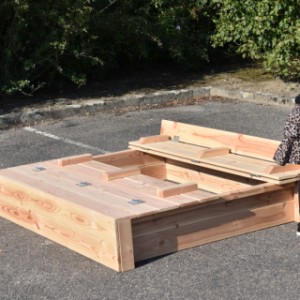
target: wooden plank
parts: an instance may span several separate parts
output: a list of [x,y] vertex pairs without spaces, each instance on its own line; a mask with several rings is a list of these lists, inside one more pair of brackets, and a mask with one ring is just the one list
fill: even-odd
[[130,150],[125,150],[107,154],[95,155],[93,158],[94,161],[96,161],[111,165],[116,167],[137,166],[154,164],[163,161],[164,159],[159,157],[147,154],[140,151],[134,150],[128,149]]
[[[128,199],[127,203],[134,199],[140,199],[146,202],[141,205],[131,205],[125,204],[128,206],[132,206],[132,213],[136,218],[137,214],[133,212],[136,208],[138,210],[143,207],[139,214],[140,216],[144,213],[147,214],[147,211],[143,208],[147,208],[149,214],[154,213],[156,211],[160,211],[172,209],[178,207],[177,203],[173,201],[167,201],[162,202],[158,197],[157,199],[154,189],[149,189],[148,187],[141,184],[137,185],[130,183],[130,179],[136,176],[140,176],[149,177],[145,175],[135,175],[121,179],[116,179],[112,181],[93,181],[93,177],[89,177],[87,173],[84,178],[88,181],[92,182],[94,186],[98,187],[104,191],[111,193],[117,196],[123,197]],[[84,170],[84,166],[82,164],[81,166],[77,165],[75,166],[73,165],[68,167],[72,172],[68,172],[73,174],[80,173]]]
[[181,183],[189,180],[197,183],[199,189],[206,190],[215,193],[222,193],[235,190],[240,188],[253,186],[252,185],[231,180],[225,178],[207,174],[203,172],[195,171],[197,170],[192,170],[187,167],[177,166],[173,164],[167,163],[166,166],[167,179],[173,181]]
[[230,148],[232,153],[250,156],[252,157],[265,159],[273,161],[273,156],[280,142],[278,141],[236,133],[215,129],[198,126],[176,122],[166,120],[162,120],[160,134],[165,135],[169,135],[170,137],[179,136],[181,141],[210,148],[217,147],[226,147]]
[[268,165],[263,166],[262,160],[260,164],[255,163],[257,160],[243,157],[229,154],[230,155],[216,156],[217,157],[204,158],[202,161],[209,164],[218,166],[226,168],[227,170],[232,169],[238,171],[247,173],[251,176],[255,176],[259,177],[264,180],[267,178],[271,178],[277,180],[277,182],[286,179],[294,178],[295,180],[298,178],[299,170],[293,171],[287,171],[283,173],[272,173],[268,174],[264,171],[270,166]]
[[270,175],[263,173],[260,174],[256,173],[250,173],[249,170],[246,171],[242,169],[239,170],[235,169],[230,169],[225,166],[220,166],[217,164],[213,164],[204,160],[201,161],[184,157],[176,156],[175,155],[162,152],[158,152],[154,150],[141,148],[131,144],[128,146],[133,149],[139,149],[139,151],[145,152],[150,154],[159,155],[165,158],[182,162],[211,170],[220,171],[226,174],[241,176],[246,178],[258,180],[278,184],[285,184],[291,182],[297,181],[298,179],[296,172],[290,172],[280,173],[280,176],[275,174]]
[[200,150],[198,153],[198,157],[200,158],[204,158],[214,156],[229,154],[230,153],[230,149],[229,148],[219,147],[215,147],[217,148],[212,148],[204,150]]
[[161,188],[157,188],[157,196],[163,198],[164,198],[185,193],[190,192],[197,190],[197,184],[193,182],[184,182],[186,183],[177,184],[172,186]]
[[[157,196],[157,191],[163,189],[161,190],[168,189],[172,189],[177,186],[177,185],[172,182],[164,181],[152,177],[141,175],[132,176],[127,178],[126,179],[135,183],[138,188],[150,195],[155,196],[157,202],[162,202],[162,198]],[[167,202],[175,204],[178,206],[189,206],[202,201],[207,198],[210,201],[212,194],[210,193],[198,191],[192,192],[186,192],[182,194],[175,194],[163,199],[163,202],[167,201]]]
[[[112,181],[103,181],[93,184],[100,187],[103,191],[108,192],[121,197],[127,198],[126,205],[128,210],[130,205],[133,217],[141,216],[147,214],[151,214],[157,211],[162,211],[172,209],[178,207],[178,204],[172,201],[157,201],[159,200],[154,193],[154,191],[145,186],[139,185],[133,185],[126,177],[122,179],[116,179]],[[133,199],[138,199],[144,201],[144,203],[140,205],[133,205],[129,204]],[[74,170],[78,168],[78,166],[71,166]],[[112,203],[111,205],[117,205]]]
[[[1,171],[0,182],[1,192],[5,194],[5,195],[14,196],[26,205],[31,205],[40,206],[47,211],[56,210],[59,206],[62,199],[75,206],[84,207],[91,210],[113,219],[128,217],[133,215],[131,210],[122,209],[117,209],[110,203],[117,203],[120,199],[115,195],[102,192],[98,192],[96,197],[88,191],[84,191],[79,187],[75,185],[71,182],[62,180],[58,178],[56,181],[52,179],[50,181],[48,176],[44,178],[42,177],[37,180],[31,177],[29,172],[17,172],[14,170],[7,169]],[[33,206],[33,210],[38,208]]]
[[120,260],[120,269],[122,272],[134,269],[135,267],[134,259],[133,244],[132,232],[131,221],[130,219],[120,219],[117,221],[118,235],[119,254]]
[[115,270],[119,270],[118,254],[116,243],[116,230],[114,221],[96,212],[82,207],[78,207],[73,203],[71,204],[63,199],[55,198],[49,195],[49,200],[47,194],[31,189],[30,193],[23,193],[25,187],[10,183],[1,177],[0,210],[0,215],[5,218],[21,226],[56,242],[87,257],[105,265]]
[[167,176],[166,171],[166,166],[164,162],[160,162],[155,164],[143,166],[141,168],[141,173],[144,175],[146,175],[151,178],[152,177],[162,180],[165,180]]
[[139,144],[143,144],[154,143],[167,141],[171,138],[169,136],[165,135],[155,135],[153,136],[141,137],[138,141]]
[[[114,228],[115,221],[93,211],[67,203],[63,200],[59,199],[55,202],[52,199],[44,201],[42,205],[36,203],[36,199],[32,198],[27,200],[25,203],[15,196],[5,194],[5,192],[0,192],[0,199],[9,207],[17,209],[19,212],[13,212],[14,215],[22,220],[30,223],[34,223],[37,228],[43,225],[45,220],[51,220],[52,223],[65,228],[69,228],[81,236],[87,236],[95,241],[101,242],[103,238],[111,244],[115,244],[115,239],[111,232],[112,228]],[[45,207],[45,205],[51,203],[52,206]],[[38,219],[35,219],[34,216],[38,216]],[[6,213],[10,213],[8,209]],[[55,203],[55,208],[52,204]]]
[[282,166],[274,164],[275,165],[270,165],[265,168],[264,171],[264,172],[268,174],[281,173],[290,171],[294,171],[300,173],[300,166],[295,164],[288,164],[284,166]]
[[90,154],[81,154],[83,155],[79,155],[62,158],[57,160],[57,165],[60,166],[66,166],[72,164],[76,164],[81,162],[88,161],[93,159],[93,156]]
[[147,235],[134,238],[134,244],[135,260],[139,261],[185,249],[241,234],[254,231],[293,221],[293,201],[288,201],[284,203],[279,203],[258,208],[248,211],[244,211],[234,214],[228,216],[220,217],[186,226],[173,229],[158,233],[157,232]]
[[100,162],[99,161],[91,160],[91,161],[79,163],[79,165],[82,165],[90,169],[95,170],[100,174],[103,173],[118,170],[120,170],[120,168],[112,165]]
[[147,148],[141,148],[136,144],[130,143],[130,147],[139,149],[148,153],[155,153],[156,155],[160,155],[164,157],[173,159],[211,168],[225,172],[229,172],[233,174],[238,174],[244,176],[250,177],[256,176],[261,177],[261,180],[272,182],[276,182],[280,180],[290,179],[294,178],[297,172],[287,172],[279,174],[273,173],[269,174],[264,171],[271,165],[269,161],[248,157],[232,154],[225,154],[217,156],[199,157],[198,153],[202,151],[206,151],[205,149],[199,150],[198,146],[173,142],[172,140],[168,142],[152,144],[147,144]]
[[[271,162],[259,160],[259,164],[257,159],[253,158],[249,158],[232,154],[228,154],[228,147],[224,154],[224,148],[220,148],[221,155],[213,156],[215,155],[203,155],[201,158],[201,153],[209,152],[214,153],[213,149],[201,149],[197,146],[185,144],[177,143],[170,141],[170,142],[151,144],[147,144],[147,149],[150,149],[156,151],[161,154],[165,153],[174,157],[177,157],[189,159],[191,161],[196,161],[203,162],[232,169],[244,172],[251,173],[259,174],[264,173],[265,168],[267,168]],[[215,152],[218,153],[218,148]]]
[[157,155],[161,155],[161,153],[165,153],[180,157],[188,158],[193,159],[198,159],[200,155],[201,150],[205,151],[208,149],[206,148],[197,146],[189,144],[180,143],[172,141],[169,141],[165,142],[161,142],[149,144],[147,144],[144,146],[137,143],[131,142],[128,144],[131,146],[135,146],[143,150],[141,151],[148,150],[152,150],[156,151]]
[[140,169],[136,167],[128,167],[121,169],[103,173],[100,175],[100,179],[108,181],[121,178],[139,174],[141,173],[141,169]]
[[[146,203],[137,206],[129,204],[134,196],[118,189],[117,187],[109,185],[109,182],[103,181],[101,185],[99,184],[99,180],[92,182],[92,185],[83,187],[78,186],[78,182],[74,176],[77,176],[76,172],[70,172],[70,170],[66,171],[65,168],[75,169],[77,165],[71,165],[64,168],[65,172],[59,172],[55,169],[47,169],[47,173],[43,172],[39,172],[38,179],[35,174],[30,173],[30,168],[27,166],[21,166],[14,169],[14,175],[19,173],[19,179],[22,183],[24,178],[29,177],[28,183],[34,188],[41,180],[41,188],[47,189],[47,185],[53,188],[48,192],[55,193],[55,188],[59,192],[61,189],[64,193],[64,197],[71,202],[74,196],[80,205],[87,205],[97,203],[102,212],[111,216],[122,213],[124,217],[129,216],[135,217],[148,214],[159,210],[159,208],[151,206]],[[90,177],[84,177],[83,180],[92,181]],[[7,172],[10,170],[4,170]]]
[[133,233],[134,237],[137,237],[150,234],[157,232],[170,230],[200,222],[210,221],[209,220],[226,216],[253,209],[278,203],[284,203],[287,201],[293,201],[293,186],[289,186],[288,188],[282,188],[268,191],[264,194],[250,195],[245,194],[244,198],[241,197],[236,199],[235,198],[225,199],[221,196],[219,198],[220,201],[213,201],[208,205],[204,205],[208,203],[199,203],[190,207],[179,208],[171,211],[162,213],[158,215],[149,216],[142,218],[133,220]]
[[[179,204],[173,199],[165,199],[163,200],[156,195],[156,188],[149,185],[142,181],[133,181],[132,178],[126,178],[123,180],[119,179],[109,182],[112,184],[112,188],[118,187],[123,191],[134,195],[133,199],[138,199],[146,201],[150,205],[152,205],[158,209],[157,212],[160,212],[177,208],[181,204]],[[189,200],[185,201],[192,203],[192,200],[188,201]]]

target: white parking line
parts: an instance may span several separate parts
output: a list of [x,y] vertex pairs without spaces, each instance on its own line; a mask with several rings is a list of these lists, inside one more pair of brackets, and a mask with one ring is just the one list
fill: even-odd
[[41,131],[31,127],[24,127],[24,130],[37,134],[42,135],[49,138],[56,140],[61,141],[68,144],[76,145],[76,146],[92,150],[95,150],[102,153],[109,153],[109,151],[107,151],[101,148],[96,147],[79,142],[74,141],[70,139],[57,136],[43,131]]

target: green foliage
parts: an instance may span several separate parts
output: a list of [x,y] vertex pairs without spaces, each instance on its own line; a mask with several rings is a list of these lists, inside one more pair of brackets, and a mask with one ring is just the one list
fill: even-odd
[[214,25],[211,20],[211,15],[213,15],[214,9],[207,0],[195,0],[191,1],[179,0],[168,1],[160,0],[153,0],[152,3],[156,10],[154,21],[154,34],[156,41],[158,47],[168,54],[169,57],[183,66],[187,69],[193,69],[198,68],[202,65],[204,61],[209,61],[209,51],[211,51],[210,40],[210,36],[214,29]]
[[150,0],[146,1],[134,0],[66,0],[57,1],[45,0],[41,1],[27,0],[1,0],[0,5],[0,94],[24,93],[29,94],[43,87],[60,87],[70,83],[80,87],[92,81],[98,81],[120,69],[130,69],[165,61],[174,63],[186,69],[198,69],[213,57],[221,47],[223,58],[228,50],[237,52],[248,58],[263,61],[267,70],[287,78],[299,78],[300,62],[300,0],[247,0],[243,1],[231,0]]
[[0,4],[0,19],[1,24],[0,39],[2,47],[0,51],[1,75],[0,73],[1,90],[11,93],[18,91],[32,91],[44,85],[45,83],[54,82],[62,77],[67,78],[79,85],[83,84],[85,81],[84,75],[81,74],[81,67],[88,64],[97,64],[101,65],[101,59],[93,54],[93,47],[88,36],[88,28],[90,24],[91,5],[91,1],[78,0],[74,1],[67,0],[54,2],[49,0],[40,1],[24,0],[6,0]]
[[44,86],[55,87],[72,82],[77,86],[81,86],[92,80],[99,80],[115,70],[122,68],[131,68],[145,64],[150,64],[159,60],[170,60],[189,68],[197,67],[209,59],[209,39],[213,26],[210,20],[211,7],[206,0],[195,0],[191,1],[177,0],[168,1],[164,0],[150,0],[146,1],[130,0],[65,0],[57,1],[45,0],[41,1],[27,0],[2,0],[0,4],[0,63],[1,67],[0,76],[0,92],[12,94],[17,92],[30,93]]
[[245,57],[249,57],[253,59],[259,59],[263,61],[267,70],[275,74],[288,78],[299,78],[300,64],[300,19],[299,0],[247,0],[243,1],[229,0],[213,0],[218,7],[218,15],[215,19],[216,25],[216,32],[213,38],[214,44],[220,46],[229,45],[236,51]]

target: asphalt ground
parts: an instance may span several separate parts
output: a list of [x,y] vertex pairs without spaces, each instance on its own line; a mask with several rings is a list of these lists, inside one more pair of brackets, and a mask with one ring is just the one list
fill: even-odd
[[[57,299],[61,300],[148,299],[278,299],[299,299],[300,289],[299,283],[300,265],[300,238],[296,236],[296,223],[291,223],[219,241],[139,263],[134,270],[123,273],[118,273],[108,268],[4,219],[0,217],[0,300],[30,300]],[[137,139],[142,136],[158,134],[161,120],[165,119],[280,140],[284,124],[291,107],[253,104],[242,102],[204,102],[200,105],[176,107],[123,113],[118,115],[103,113],[86,117],[74,117],[55,122],[48,122],[34,127],[0,131],[0,169],[8,167],[72,155],[86,153],[96,154],[126,149],[129,141]]]

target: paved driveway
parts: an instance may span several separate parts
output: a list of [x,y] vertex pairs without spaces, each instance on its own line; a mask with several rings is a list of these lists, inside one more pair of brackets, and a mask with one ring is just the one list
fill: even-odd
[[[299,283],[300,263],[300,238],[295,235],[295,224],[288,224],[224,240],[182,251],[139,264],[135,270],[122,273],[118,273],[12,223],[0,218],[0,300],[13,300],[24,299],[32,300],[53,299],[57,300],[126,299],[257,299],[299,299],[300,289]],[[128,141],[134,140],[140,137],[159,133],[161,119],[166,119],[275,139],[280,139],[285,119],[291,107],[259,105],[243,103],[235,103],[208,102],[197,106],[188,106],[127,113],[123,115],[99,114],[95,116],[65,119],[59,122],[45,124],[34,127],[0,132],[0,168],[2,168],[76,154],[87,153],[98,153],[126,149]]]

